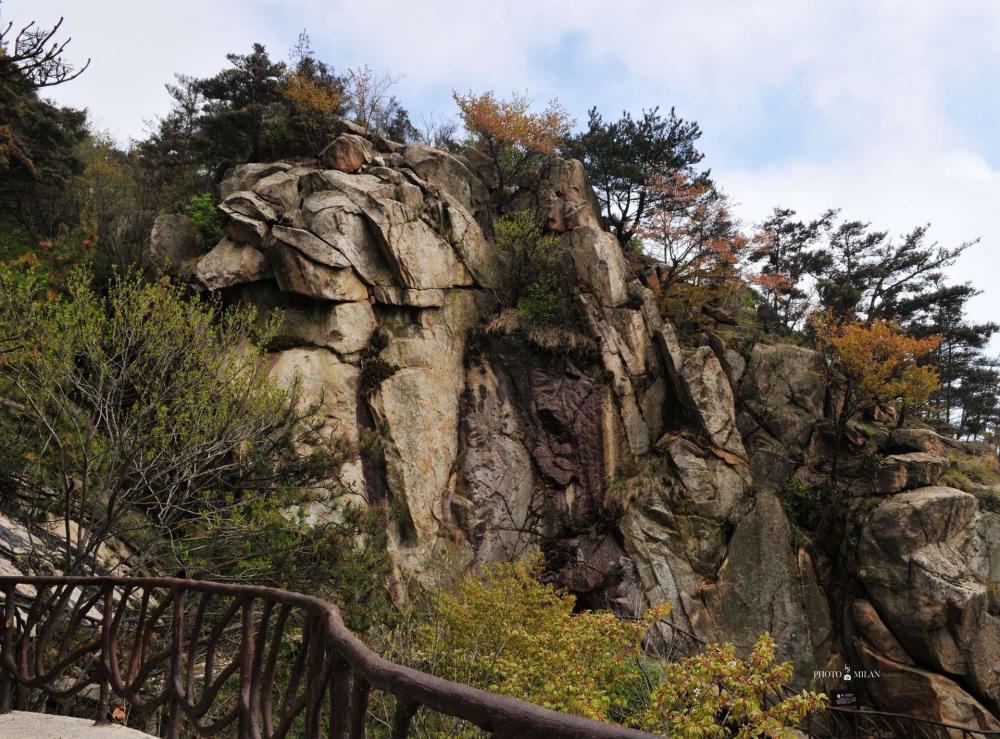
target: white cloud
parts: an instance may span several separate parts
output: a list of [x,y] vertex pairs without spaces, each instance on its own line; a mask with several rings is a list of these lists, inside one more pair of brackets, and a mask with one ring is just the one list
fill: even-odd
[[987,292],[974,306],[977,319],[988,319],[1000,313],[1000,294],[989,281],[1000,267],[1000,226],[993,214],[1000,199],[1000,174],[990,131],[976,131],[954,111],[954,98],[964,96],[965,111],[986,109],[1000,65],[1000,5],[992,0],[841,0],[719,0],[698,3],[675,0],[578,0],[572,4],[545,0],[446,0],[350,2],[343,0],[169,2],[6,0],[2,9],[7,16],[47,21],[65,12],[74,58],[94,57],[94,66],[83,78],[54,92],[63,103],[89,106],[97,120],[121,135],[141,134],[141,121],[164,111],[168,100],[161,86],[177,71],[205,75],[221,67],[223,54],[260,39],[281,57],[300,28],[308,26],[316,48],[340,69],[364,63],[405,74],[397,93],[414,112],[451,111],[450,89],[530,90],[536,98],[561,97],[581,119],[592,102],[613,116],[619,109],[678,103],[680,113],[703,124],[708,162],[747,220],[762,217],[773,205],[789,205],[811,215],[830,206],[897,231],[930,221],[943,244],[984,237],[959,265],[955,277],[972,280]]

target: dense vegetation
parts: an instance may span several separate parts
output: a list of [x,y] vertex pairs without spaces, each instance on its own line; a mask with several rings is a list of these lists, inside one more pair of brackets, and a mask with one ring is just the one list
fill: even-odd
[[[926,226],[897,237],[829,210],[811,221],[783,208],[752,228],[738,222],[724,192],[700,166],[699,125],[654,109],[608,121],[595,109],[579,131],[556,101],[536,113],[527,97],[455,93],[465,137],[447,120],[419,131],[391,90],[395,78],[364,68],[339,73],[315,56],[304,33],[287,61],[273,60],[262,44],[227,56],[227,67],[207,79],[180,75],[168,87],[174,106],[146,138],[124,149],[87,125],[86,114],[47,102],[39,90],[74,78],[50,32],[30,30],[16,38],[0,35],[0,430],[7,453],[0,474],[4,507],[33,521],[58,524],[57,543],[28,563],[35,570],[167,572],[268,583],[325,595],[343,604],[349,625],[363,630],[380,621],[378,633],[389,655],[449,678],[600,719],[687,736],[774,736],[822,702],[811,693],[771,700],[791,677],[788,664],[774,665],[774,643],[764,634],[747,657],[739,660],[732,645],[709,646],[700,654],[667,665],[642,648],[662,612],[634,624],[605,613],[575,612],[573,597],[538,581],[537,562],[508,565],[435,596],[407,615],[390,611],[382,507],[352,508],[337,483],[337,471],[353,451],[345,441],[320,436],[315,408],[302,403],[297,387],[277,387],[262,361],[274,333],[246,309],[226,309],[136,268],[151,222],[160,212],[184,212],[194,220],[207,247],[219,240],[218,186],[226,170],[242,162],[316,157],[345,119],[390,139],[478,149],[495,163],[497,210],[522,174],[558,153],[580,158],[597,193],[606,222],[633,266],[659,262],[662,312],[690,333],[713,311],[756,333],[814,346],[844,391],[836,421],[837,448],[857,415],[876,408],[895,414],[896,424],[919,417],[945,434],[995,443],[1000,417],[1000,369],[984,352],[998,325],[970,323],[965,314],[974,287],[949,283],[944,272],[971,244],[945,248],[930,241]],[[504,214],[490,222],[494,247],[504,252],[509,271],[494,329],[514,326],[545,348],[570,340],[581,321],[563,243],[525,212]],[[370,382],[391,371],[375,347],[364,356]],[[322,526],[306,520],[316,505],[337,510]]]

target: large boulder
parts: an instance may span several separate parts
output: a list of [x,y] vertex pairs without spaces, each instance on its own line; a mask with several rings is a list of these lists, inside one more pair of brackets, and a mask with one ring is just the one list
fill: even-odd
[[537,209],[546,216],[547,227],[554,231],[561,232],[570,231],[581,226],[600,227],[600,219],[601,207],[588,180],[583,164],[575,159],[564,159],[556,157],[543,165],[534,194],[537,200]]
[[497,289],[501,287],[505,278],[498,249],[488,243],[478,222],[462,205],[459,201],[446,192],[441,192],[444,219],[448,232],[447,237],[461,260],[472,276],[478,286],[488,289]]
[[[323,262],[333,263],[327,260],[344,260],[351,265],[368,285],[392,285],[396,283],[394,276],[381,252],[380,244],[361,206],[357,205],[341,192],[330,190],[324,190],[313,193],[304,199],[302,209],[302,217],[308,228],[306,232],[314,235],[316,241],[310,241],[312,248],[330,254]],[[310,256],[313,252],[304,250],[304,236],[295,245]],[[281,239],[287,238],[285,232],[279,230],[275,235]]]
[[[412,208],[388,196],[396,192],[393,186],[383,192],[381,180],[366,175],[325,177],[324,184],[330,190],[314,193],[306,198],[303,204],[306,222],[314,233],[343,252],[369,284],[398,284],[415,289],[444,288],[472,285],[472,278],[450,243]],[[391,271],[391,276],[379,271],[380,255]]]
[[252,246],[242,246],[228,238],[224,238],[220,243],[198,261],[194,273],[196,278],[202,285],[210,290],[215,290],[239,284],[263,280],[271,276],[270,268],[264,255]]
[[742,458],[747,457],[741,435],[737,426],[735,401],[728,376],[711,348],[706,346],[688,350],[682,347],[670,322],[663,322],[657,334],[657,340],[664,358],[667,372],[678,395],[687,408],[692,419],[714,445]]
[[876,468],[876,492],[883,494],[894,493],[909,489],[936,485],[950,464],[949,460],[945,457],[923,452],[910,452],[910,453],[890,455],[879,461]]
[[229,216],[241,216],[255,221],[270,222],[277,222],[279,214],[274,205],[254,192],[248,190],[234,192],[222,201],[219,205],[219,209]]
[[1000,548],[995,537],[1000,531],[1000,517],[981,512],[974,496],[948,487],[926,487],[892,496],[876,507],[864,523],[857,553],[857,573],[884,622],[910,656],[920,667],[961,677],[978,698],[995,708],[1000,704],[1000,676],[995,669],[1000,663],[1000,619],[997,615],[996,579],[1000,573]]
[[811,684],[814,671],[826,664],[833,641],[833,631],[826,596],[820,583],[812,556],[804,549],[796,546],[791,526],[777,497],[766,491],[759,491],[752,511],[738,523],[729,544],[725,561],[719,570],[717,580],[704,591],[704,601],[715,630],[712,640],[730,640],[746,651],[763,632],[769,632],[778,643],[778,660],[791,660],[795,670],[794,685]]
[[361,136],[344,132],[335,139],[320,152],[319,159],[325,167],[351,173],[359,172],[365,165],[372,162],[374,150],[371,143]]
[[187,215],[169,214],[161,214],[156,217],[151,231],[148,247],[143,256],[143,261],[146,266],[158,271],[165,271],[172,274],[180,274],[191,269],[190,261],[199,257],[204,253],[200,243],[200,235],[194,222]]
[[282,171],[264,177],[253,184],[251,190],[273,206],[278,214],[283,214],[289,212],[297,208],[301,201],[298,186],[299,176]]
[[636,565],[646,604],[671,603],[673,622],[705,641],[733,641],[745,654],[762,632],[770,632],[779,644],[779,659],[791,660],[795,668],[794,686],[810,685],[813,673],[827,662],[833,640],[831,620],[812,556],[795,546],[791,528],[777,497],[761,490],[748,514],[741,516],[730,538],[727,534],[729,526],[689,511],[682,500],[673,499],[670,488],[652,486],[631,504],[620,524],[625,550]]
[[340,251],[335,247],[309,231],[299,228],[281,225],[275,225],[271,232],[274,240],[297,250],[310,259],[324,265],[340,268],[347,268],[353,266],[351,261]]
[[475,174],[457,157],[449,153],[420,144],[409,144],[402,152],[403,163],[429,184],[449,194],[469,212],[474,213],[488,201],[488,190],[482,180]]
[[226,291],[229,299],[255,306],[258,321],[263,328],[280,312],[281,319],[271,345],[287,347],[321,347],[332,350],[341,358],[355,361],[354,356],[368,345],[378,324],[372,305],[369,301],[343,302],[304,299],[282,291],[273,280],[239,285]]
[[892,430],[889,435],[888,446],[889,450],[897,453],[922,452],[938,456],[943,456],[945,443],[943,438],[931,429],[907,428],[898,428]]
[[734,523],[746,513],[747,493],[752,482],[747,467],[741,464],[733,464],[717,454],[706,450],[687,439],[667,436],[658,445],[666,452],[676,472],[685,495],[677,501],[689,512],[720,522]]
[[626,284],[626,268],[622,250],[614,236],[608,232],[593,226],[582,226],[571,231],[564,238],[568,239],[568,248],[578,277],[584,289],[593,294],[603,307],[614,307],[624,305],[628,299]]
[[885,625],[871,603],[865,600],[855,600],[851,607],[851,630],[853,634],[853,647],[861,662],[861,669],[878,673],[877,677],[864,681],[866,691],[879,710],[900,713],[931,721],[945,722],[995,731],[1000,729],[1000,721],[993,717],[988,709],[951,679],[918,667]]
[[289,171],[293,166],[283,162],[275,162],[273,163],[251,163],[239,165],[227,171],[220,185],[220,197],[224,200],[230,195],[238,191],[252,189],[255,183],[275,173]]
[[283,244],[277,244],[268,250],[269,261],[275,277],[282,290],[316,299],[340,301],[356,301],[368,299],[368,291],[351,268],[335,268],[310,260],[298,251]]

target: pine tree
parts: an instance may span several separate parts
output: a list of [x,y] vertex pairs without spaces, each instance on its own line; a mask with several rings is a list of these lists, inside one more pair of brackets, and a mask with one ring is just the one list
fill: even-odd
[[657,178],[666,179],[681,174],[693,183],[710,184],[709,172],[695,173],[694,168],[705,156],[694,146],[702,134],[698,124],[678,118],[673,108],[665,118],[657,108],[643,111],[637,119],[626,111],[618,121],[605,122],[595,107],[589,111],[588,128],[569,140],[564,148],[566,154],[581,160],[603,206],[604,216],[624,249],[632,241],[649,212],[668,204],[665,194],[650,186]]

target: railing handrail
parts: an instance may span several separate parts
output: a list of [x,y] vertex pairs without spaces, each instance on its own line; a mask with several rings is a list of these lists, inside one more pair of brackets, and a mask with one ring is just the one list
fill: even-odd
[[962,732],[963,736],[984,737],[1000,737],[1000,730],[988,729],[940,721],[912,715],[863,707],[829,706],[824,710],[829,713],[836,713],[849,716],[872,717],[886,717],[903,722],[910,722],[928,725],[954,732]]
[[[259,598],[325,615],[326,636],[334,650],[371,687],[389,693],[413,706],[425,706],[440,713],[468,721],[499,736],[548,737],[571,739],[656,739],[654,734],[559,712],[515,698],[485,691],[471,686],[447,680],[386,660],[364,644],[346,627],[336,606],[317,597],[264,586],[162,577],[62,576],[0,576],[0,589],[11,593],[18,585],[118,588],[158,588],[174,592],[179,590],[232,596],[240,599]],[[0,670],[7,670],[6,658],[0,661]]]

